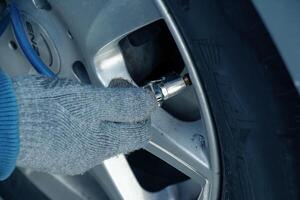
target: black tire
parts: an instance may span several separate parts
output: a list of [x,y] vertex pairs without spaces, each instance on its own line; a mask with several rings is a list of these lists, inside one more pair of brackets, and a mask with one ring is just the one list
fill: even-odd
[[166,0],[167,5],[181,31],[194,60],[208,99],[218,135],[222,173],[220,199],[226,199],[246,200],[250,199],[277,200],[287,199],[292,200],[300,199],[299,193],[300,145],[300,123],[299,119],[300,109],[299,97],[283,63],[267,32],[249,1],[217,0]]

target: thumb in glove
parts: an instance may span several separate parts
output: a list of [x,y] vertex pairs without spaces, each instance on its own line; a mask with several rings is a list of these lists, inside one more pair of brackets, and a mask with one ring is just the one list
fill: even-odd
[[147,144],[151,137],[150,130],[150,117],[157,107],[156,101],[153,95],[149,92],[140,88],[132,87],[121,81],[113,81],[110,88],[103,88],[80,84],[72,80],[62,79],[51,79],[40,76],[30,76],[26,77],[13,78],[13,84],[16,93],[19,109],[20,154],[16,165],[39,171],[51,173],[71,175],[80,174],[99,164],[104,160],[121,153],[127,153],[143,147]]

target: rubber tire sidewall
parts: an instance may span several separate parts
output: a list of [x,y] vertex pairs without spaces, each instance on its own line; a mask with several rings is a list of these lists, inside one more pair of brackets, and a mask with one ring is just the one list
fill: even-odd
[[287,116],[282,115],[282,105],[283,101],[274,94],[273,70],[263,65],[257,58],[256,52],[249,43],[229,26],[217,1],[213,0],[186,0],[176,1],[168,0],[166,3],[186,41],[196,65],[198,73],[204,87],[217,130],[220,148],[220,157],[222,165],[222,178],[221,199],[235,199],[239,200],[256,199],[298,199],[298,186],[295,180],[296,175],[292,157],[286,136],[290,134],[286,124]]

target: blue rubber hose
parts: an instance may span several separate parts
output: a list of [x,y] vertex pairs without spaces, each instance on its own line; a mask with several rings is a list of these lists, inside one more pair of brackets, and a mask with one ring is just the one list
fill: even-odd
[[33,67],[35,68],[37,72],[43,75],[50,77],[55,77],[55,73],[54,73],[48,68],[37,54],[31,45],[28,39],[25,31],[23,26],[19,10],[17,8],[14,4],[10,4],[10,16],[14,32],[16,39],[24,54]]

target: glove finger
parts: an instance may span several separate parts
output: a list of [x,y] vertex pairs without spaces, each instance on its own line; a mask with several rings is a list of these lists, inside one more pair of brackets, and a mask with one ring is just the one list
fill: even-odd
[[116,78],[118,79],[114,79],[109,83],[109,87],[112,88],[126,88],[137,87],[135,86],[127,80],[120,78]]
[[[120,154],[125,154],[145,147],[148,143],[151,137],[150,126],[150,120],[140,122],[136,123],[120,123],[108,122],[104,124],[100,124],[99,127],[93,127],[91,131],[89,136],[85,135],[83,139],[84,143],[80,149],[80,152],[75,153],[74,161],[69,162],[72,163],[66,171],[72,174],[79,174],[84,172],[100,164],[105,160]],[[76,162],[76,165],[73,164]]]
[[[19,158],[17,162],[18,166],[29,168],[39,171],[51,173],[73,175],[83,173],[89,169],[99,164],[104,160],[121,153],[126,153],[146,146],[151,137],[150,128],[150,121],[148,120],[136,123],[117,123],[113,122],[91,123],[85,123],[60,111],[58,106],[57,110],[52,110],[49,112],[41,112],[38,119],[22,121],[20,128],[20,142],[21,146],[20,151]],[[62,116],[58,118],[52,116]]]
[[140,88],[98,88],[92,89],[88,87],[80,92],[73,93],[66,96],[59,96],[55,97],[55,101],[59,103],[63,107],[73,115],[87,122],[94,121],[128,122],[136,122],[145,120],[150,118],[152,113],[158,108],[157,103],[155,98],[152,93],[149,92]]
[[[109,88],[97,87],[89,85],[84,85],[68,79],[51,79],[43,77],[22,77],[14,79],[14,84],[19,105],[21,110],[22,109],[30,105],[43,105],[48,107],[51,110],[54,104],[58,104],[62,106],[62,109],[81,119],[86,122],[94,121],[133,122],[142,121],[148,119],[153,112],[157,109],[157,104],[154,95],[149,91],[140,88],[132,87],[117,87]],[[123,85],[130,86],[122,81],[118,81],[118,85],[123,82]],[[40,109],[37,106],[36,109]]]

